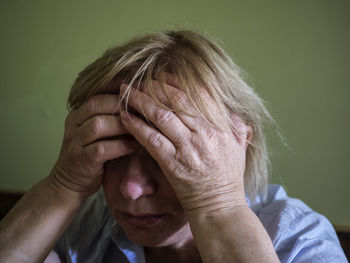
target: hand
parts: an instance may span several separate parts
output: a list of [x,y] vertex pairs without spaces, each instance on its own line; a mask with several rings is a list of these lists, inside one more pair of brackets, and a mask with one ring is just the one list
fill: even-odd
[[120,157],[132,153],[137,147],[137,142],[130,136],[121,136],[127,133],[121,122],[119,114],[120,110],[119,95],[101,94],[92,97],[81,105],[80,107],[70,112],[66,119],[64,137],[59,158],[54,167],[51,176],[54,182],[72,191],[80,193],[87,196],[92,194],[97,191],[103,181],[104,165],[106,161]]
[[[157,162],[173,188],[184,209],[188,212],[200,209],[207,212],[239,205],[246,205],[244,190],[244,177],[246,149],[251,133],[251,128],[245,124],[238,116],[231,114],[236,127],[237,131],[232,131],[212,98],[202,88],[202,94],[220,129],[218,129],[206,121],[190,103],[189,100],[183,92],[175,87],[166,84],[167,92],[179,107],[186,110],[186,113],[178,111],[170,111],[165,109],[165,105],[170,106],[165,95],[157,89],[157,96],[164,106],[157,104],[147,93],[147,86],[142,92],[131,87],[128,99],[128,105],[137,111],[150,121],[155,127],[151,126],[130,112],[121,112],[122,122],[127,131],[137,139]],[[126,91],[126,85],[121,85],[121,95]],[[161,85],[155,80],[152,85]]]

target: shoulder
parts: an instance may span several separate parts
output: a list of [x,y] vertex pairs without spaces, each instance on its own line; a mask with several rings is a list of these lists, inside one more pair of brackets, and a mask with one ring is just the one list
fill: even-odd
[[74,220],[61,237],[55,246],[55,250],[59,255],[67,260],[67,262],[100,262],[93,259],[100,257],[108,248],[111,239],[110,234],[113,221],[105,201],[103,191],[101,188],[99,191],[87,199],[87,200],[80,209]]
[[335,231],[333,227],[326,217],[314,211],[302,201],[294,198],[288,197],[282,186],[274,185],[270,185],[267,196],[263,199],[260,195],[254,202],[250,202],[251,207],[262,223],[270,236],[279,257],[282,262],[338,262],[347,262],[341,247]]

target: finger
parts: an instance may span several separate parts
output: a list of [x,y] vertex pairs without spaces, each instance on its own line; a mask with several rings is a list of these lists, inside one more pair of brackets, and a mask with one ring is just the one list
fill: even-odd
[[146,123],[139,118],[134,115],[134,114],[123,111],[121,114],[121,119],[125,127],[131,135],[133,135],[139,143],[145,147],[146,149],[154,159],[161,163],[167,160],[172,157],[176,155],[176,149],[169,139],[162,134],[162,133],[155,129],[151,127]]
[[[151,97],[144,93],[133,88],[130,88],[130,91],[128,99],[128,104],[134,109],[143,115],[155,125],[174,145],[179,146],[183,145],[188,139],[191,135],[190,131],[177,116],[171,111],[165,109],[158,105]],[[121,91],[125,92],[126,85],[121,85]]]
[[[194,102],[189,99],[185,92],[174,86],[166,84],[162,84],[156,80],[152,80],[152,90],[148,87],[144,87],[144,92],[149,95],[153,94],[156,95],[160,102],[161,102],[168,107],[173,108],[175,107],[175,113],[179,118],[190,130],[194,130],[201,129],[202,125],[206,122],[204,118],[194,106]],[[174,83],[174,85],[180,85],[180,84],[175,77],[169,77],[173,75],[167,75],[167,81],[171,80],[171,83]],[[209,102],[211,101],[207,100],[208,94],[205,94],[204,89],[199,96]]]
[[78,138],[80,145],[84,146],[93,143],[94,141],[102,139],[108,137],[116,136],[126,134],[127,132],[120,120],[120,116],[108,115],[99,115],[91,118],[84,122],[78,129]]
[[[170,74],[165,74],[165,76],[167,83],[172,83],[172,85],[165,84],[165,85],[155,80],[152,81],[152,86],[157,88],[152,89],[157,96],[161,102],[170,107],[171,107],[169,100],[172,100],[174,104],[179,107],[179,111],[175,111],[176,114],[190,130],[200,133],[209,126],[213,126],[209,123],[214,120],[217,127],[225,128],[229,128],[223,112],[223,108],[220,108],[214,99],[204,87],[200,87],[197,91],[197,95],[199,100],[201,100],[205,108],[210,115],[210,122],[206,113],[202,112],[194,106],[195,102],[190,100],[183,91],[177,88],[181,84],[176,77]],[[145,93],[148,94],[150,93],[150,89],[145,88]]]
[[125,139],[107,140],[98,141],[87,146],[83,147],[83,158],[90,164],[94,166],[98,166],[110,160],[114,159],[130,154],[136,150],[140,146],[138,142],[133,138],[123,138]]
[[71,118],[75,125],[79,126],[83,124],[87,120],[94,116],[99,115],[116,114],[120,114],[120,106],[119,95],[105,94],[99,94],[92,97],[86,101],[78,108],[72,111]]
[[[167,83],[160,83],[159,81],[155,80],[151,80],[152,89],[152,93],[150,88],[146,86],[144,87],[143,92],[144,92],[149,95],[154,94],[156,95],[160,102],[170,107],[175,106],[179,109],[183,110],[189,113],[195,113],[196,111],[192,104],[184,92],[178,88]],[[174,105],[173,105],[169,102],[172,101]]]

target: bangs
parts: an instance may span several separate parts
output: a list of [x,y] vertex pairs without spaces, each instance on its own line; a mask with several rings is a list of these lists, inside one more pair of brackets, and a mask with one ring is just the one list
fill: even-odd
[[[182,91],[190,103],[205,120],[210,124],[221,130],[220,124],[214,119],[210,103],[206,103],[208,96],[214,101],[220,110],[220,114],[227,123],[233,132],[237,131],[235,124],[231,117],[233,113],[239,116],[246,124],[251,126],[253,131],[253,137],[247,148],[245,178],[245,187],[252,201],[258,192],[266,193],[268,178],[269,157],[266,146],[263,128],[264,124],[269,124],[278,132],[278,127],[265,107],[263,102],[251,87],[245,82],[240,69],[220,47],[202,35],[191,31],[172,31],[162,34],[147,35],[132,40],[121,46],[109,49],[99,58],[84,69],[78,76],[72,87],[68,100],[68,106],[70,110],[74,110],[91,97],[100,93],[110,93],[119,94],[120,85],[125,82],[128,86],[123,96],[126,106],[131,87],[141,90],[147,89],[147,93],[155,102],[168,110],[189,113],[178,103],[169,90],[169,85]],[[163,103],[159,97],[159,92],[165,96],[167,103]]]

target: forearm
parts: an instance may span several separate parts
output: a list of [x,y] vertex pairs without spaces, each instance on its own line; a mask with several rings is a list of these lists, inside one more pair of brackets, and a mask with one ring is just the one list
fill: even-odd
[[46,257],[60,236],[69,225],[85,199],[70,191],[54,184],[50,176],[32,187],[23,197],[0,223],[0,257],[3,262],[43,262]]
[[195,241],[203,262],[270,262],[279,262],[272,243],[265,229],[256,216],[248,206],[237,206],[236,208],[230,209],[216,210],[209,213],[201,213],[201,212],[189,214],[191,228]]

